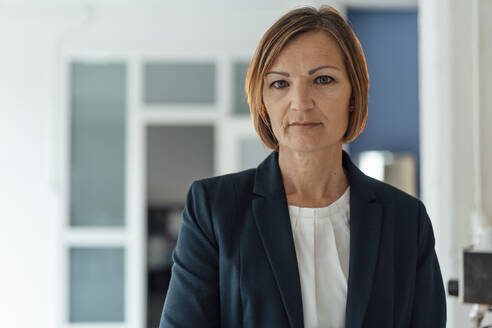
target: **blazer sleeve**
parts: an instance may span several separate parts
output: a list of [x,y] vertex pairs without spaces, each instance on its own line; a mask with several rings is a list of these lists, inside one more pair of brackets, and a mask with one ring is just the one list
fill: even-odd
[[206,191],[203,185],[199,181],[194,181],[189,189],[184,210],[182,216],[182,224],[178,236],[177,245],[173,253],[173,262],[171,278],[161,317],[160,328],[181,327],[216,327],[220,326],[219,305],[218,262],[218,247],[214,233]]
[[418,253],[416,273],[415,291],[412,310],[411,327],[419,328],[428,327],[433,328],[442,327],[446,327],[446,297],[439,265],[435,250],[435,240],[430,219],[423,204],[419,200],[419,224]]

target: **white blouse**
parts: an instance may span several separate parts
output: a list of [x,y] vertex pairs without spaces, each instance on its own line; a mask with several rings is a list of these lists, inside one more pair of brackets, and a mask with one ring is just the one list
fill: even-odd
[[304,318],[304,327],[309,328],[325,327],[330,328],[339,328],[345,326],[345,316],[349,259],[350,234],[349,223],[349,205],[350,185],[341,197],[327,207],[311,208],[288,205],[299,270]]

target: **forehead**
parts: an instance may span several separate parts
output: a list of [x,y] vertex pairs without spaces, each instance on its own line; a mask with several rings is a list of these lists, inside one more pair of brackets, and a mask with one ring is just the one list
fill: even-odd
[[310,69],[312,65],[331,65],[336,66],[343,70],[344,66],[343,58],[341,50],[336,41],[325,32],[323,31],[310,31],[302,34],[287,42],[287,43],[275,59],[272,65],[272,69],[277,69],[284,68],[284,69],[297,67],[303,69],[307,67]]

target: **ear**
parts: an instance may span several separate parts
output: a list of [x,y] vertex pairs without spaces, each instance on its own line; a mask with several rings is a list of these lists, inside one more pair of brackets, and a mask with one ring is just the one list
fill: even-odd
[[351,97],[349,104],[349,112],[351,112],[355,111],[355,98],[353,97]]

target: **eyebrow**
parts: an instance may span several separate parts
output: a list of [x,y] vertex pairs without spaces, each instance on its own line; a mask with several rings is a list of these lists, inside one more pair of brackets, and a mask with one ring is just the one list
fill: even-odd
[[[325,65],[314,68],[308,71],[308,74],[311,75],[315,73],[315,72],[324,68],[330,68],[338,70],[340,70],[339,68],[331,65]],[[269,74],[277,74],[282,75],[288,77],[290,76],[290,74],[286,72],[272,71],[265,73],[265,76]]]

